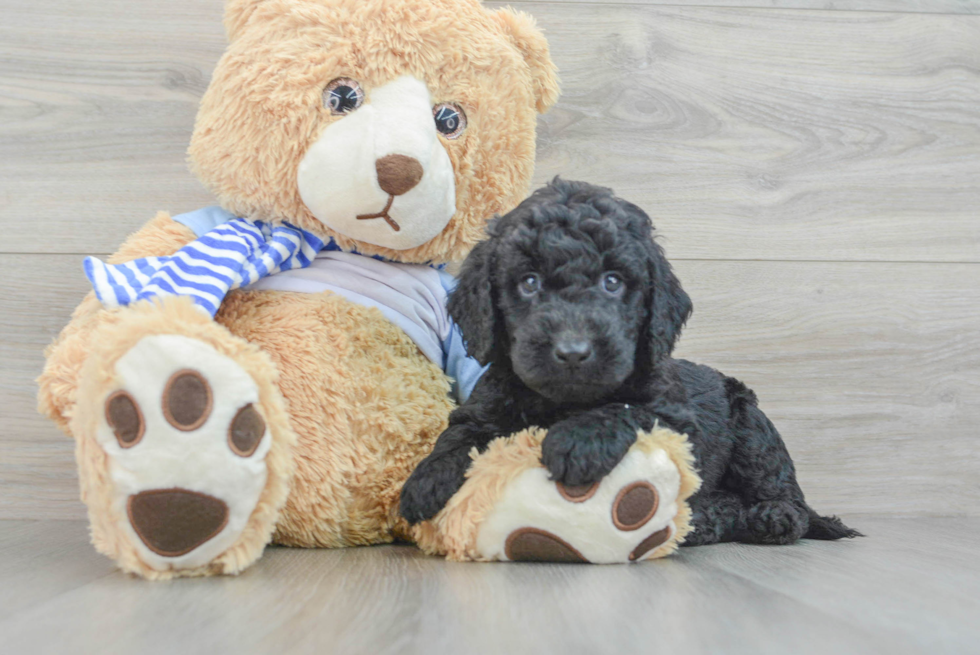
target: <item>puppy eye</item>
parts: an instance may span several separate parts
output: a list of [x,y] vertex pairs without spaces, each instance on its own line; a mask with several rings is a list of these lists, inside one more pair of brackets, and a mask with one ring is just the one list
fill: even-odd
[[519,292],[524,298],[529,298],[537,294],[540,290],[540,277],[536,274],[528,274],[522,277],[518,285]]
[[467,127],[467,122],[465,114],[461,107],[453,103],[442,103],[433,107],[433,112],[436,128],[446,139],[457,139]]
[[325,107],[329,108],[334,115],[342,115],[358,109],[363,103],[365,94],[359,83],[351,78],[336,78],[328,84],[323,93],[323,102]]
[[615,273],[607,273],[603,275],[601,283],[603,290],[607,293],[614,296],[618,296],[622,294],[625,288],[624,282],[621,276]]

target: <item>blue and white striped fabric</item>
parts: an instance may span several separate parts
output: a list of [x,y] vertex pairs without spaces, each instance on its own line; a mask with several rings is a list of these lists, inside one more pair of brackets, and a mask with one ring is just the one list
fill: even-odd
[[307,267],[321,250],[337,245],[326,243],[311,233],[288,224],[272,225],[264,222],[233,218],[209,231],[171,256],[139,259],[117,265],[107,264],[93,257],[85,258],[84,269],[99,300],[107,307],[124,306],[137,301],[161,296],[176,295],[189,296],[200,307],[214,317],[227,292],[281,271]]
[[123,306],[139,300],[168,295],[190,295],[198,307],[213,317],[227,292],[238,287],[312,293],[331,291],[357,304],[377,308],[417,344],[421,352],[438,365],[454,380],[453,391],[460,403],[464,402],[486,369],[467,355],[462,335],[446,312],[446,295],[455,287],[455,280],[442,270],[444,265],[393,263],[378,255],[367,256],[345,251],[332,239],[325,241],[306,231],[287,224],[278,226],[242,219],[219,207],[209,207],[173,217],[174,221],[189,227],[199,238],[171,256],[140,259],[112,266],[92,257],[85,260],[84,269],[100,301],[107,307]]

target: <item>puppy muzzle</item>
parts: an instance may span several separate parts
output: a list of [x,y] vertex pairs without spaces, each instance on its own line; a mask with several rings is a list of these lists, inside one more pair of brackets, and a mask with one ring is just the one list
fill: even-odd
[[564,313],[552,314],[536,319],[532,317],[515,332],[511,352],[514,371],[528,387],[555,402],[568,403],[584,403],[593,402],[613,393],[632,372],[632,342],[615,334],[615,327],[596,317],[570,316]]

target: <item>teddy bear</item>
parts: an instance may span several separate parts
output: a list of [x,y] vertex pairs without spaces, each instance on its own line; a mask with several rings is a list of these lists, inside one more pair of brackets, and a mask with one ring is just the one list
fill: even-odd
[[[563,550],[526,527],[549,522],[541,513],[527,518],[527,497],[507,493],[521,485],[566,501],[599,516],[616,500],[605,496],[629,480],[603,480],[609,491],[577,499],[541,477],[539,432],[507,435],[475,461],[468,483],[437,519],[412,529],[398,515],[399,488],[447,425],[447,415],[481,375],[444,308],[454,282],[443,268],[462,259],[481,237],[487,219],[520,203],[529,188],[534,165],[536,116],[557,101],[558,82],[545,39],[528,15],[508,9],[488,10],[477,0],[227,0],[225,22],[229,43],[201,103],[188,153],[191,169],[216,197],[220,205],[176,217],[162,212],[127,239],[105,263],[88,257],[83,268],[93,287],[52,346],[39,382],[39,409],[75,440],[81,495],[88,509],[93,545],[127,571],[150,579],[239,573],[258,559],[269,542],[296,547],[338,547],[413,540],[427,551],[459,559],[568,559]],[[664,432],[639,438],[634,465],[662,476],[658,520],[670,529],[643,557],[667,554],[687,530],[684,503],[693,479],[682,437]]]

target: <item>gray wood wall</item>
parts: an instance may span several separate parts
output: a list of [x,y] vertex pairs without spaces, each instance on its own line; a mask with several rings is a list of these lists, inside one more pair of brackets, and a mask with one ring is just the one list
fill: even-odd
[[[978,515],[980,502],[980,4],[977,0],[704,0],[603,2],[569,0],[512,3],[538,17],[562,71],[564,96],[541,122],[538,182],[558,174],[608,185],[649,210],[696,309],[678,352],[741,378],[753,387],[788,442],[809,499],[823,512],[901,515]],[[220,0],[53,0],[42,3],[0,1],[0,518],[77,518],[85,515],[78,498],[72,443],[34,412],[34,394],[44,349],[87,289],[80,266],[83,255],[107,253],[161,208],[180,213],[212,203],[183,164],[197,103],[224,45]]]

